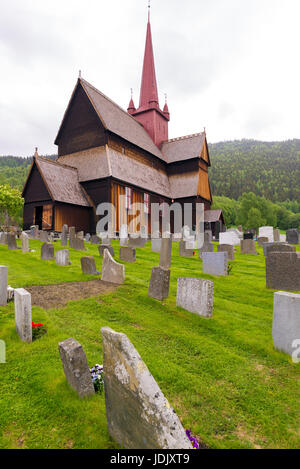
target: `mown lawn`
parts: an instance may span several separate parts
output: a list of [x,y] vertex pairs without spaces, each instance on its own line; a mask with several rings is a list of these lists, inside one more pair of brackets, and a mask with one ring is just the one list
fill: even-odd
[[[0,338],[7,343],[7,364],[0,364],[0,448],[118,448],[108,435],[106,424],[104,396],[99,395],[81,401],[66,383],[58,351],[58,342],[73,336],[83,345],[90,366],[102,362],[101,327],[108,326],[127,335],[137,349],[164,393],[178,413],[185,428],[189,428],[209,448],[300,448],[300,364],[293,364],[290,357],[274,350],[272,340],[272,327],[273,291],[265,289],[265,270],[262,249],[258,248],[259,256],[237,254],[229,277],[217,278],[202,274],[202,262],[197,258],[179,258],[178,243],[173,243],[170,296],[163,304],[146,296],[152,267],[158,264],[159,255],[151,252],[151,244],[147,243],[146,248],[137,250],[137,263],[126,265],[126,283],[113,292],[101,297],[69,302],[65,308],[45,310],[34,306],[32,310],[33,320],[48,325],[48,334],[32,344],[23,344],[15,332],[13,303],[0,309]],[[8,251],[6,246],[0,246],[0,263],[9,267],[9,284],[14,287],[21,287],[87,280],[94,278],[81,275],[80,262],[81,253],[70,250],[72,266],[66,267],[55,266],[55,261],[47,262],[39,260],[41,242],[30,240],[30,246],[37,252],[25,254],[20,251]],[[204,319],[176,307],[176,284],[178,276],[192,276],[213,279],[215,283],[213,319]],[[96,246],[88,245],[88,255],[95,255],[98,271],[102,269]],[[118,243],[114,242],[116,258],[118,262]],[[56,243],[56,249],[60,249],[60,243]]]

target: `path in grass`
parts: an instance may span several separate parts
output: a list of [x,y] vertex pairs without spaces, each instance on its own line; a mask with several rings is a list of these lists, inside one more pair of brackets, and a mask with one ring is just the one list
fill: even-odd
[[[298,448],[300,443],[299,419],[300,415],[300,365],[294,364],[289,357],[274,350],[272,342],[272,315],[273,291],[265,288],[264,256],[260,247],[258,256],[248,256],[237,254],[230,277],[217,278],[202,274],[202,262],[197,258],[179,258],[177,242],[173,244],[170,297],[162,303],[148,297],[147,292],[152,266],[158,265],[159,255],[151,252],[151,244],[147,242],[146,249],[137,249],[137,263],[126,265],[126,283],[109,294],[69,302],[65,307],[43,309],[33,305],[33,320],[47,325],[49,333],[31,345],[20,342],[15,331],[13,304],[0,308],[0,338],[7,343],[7,364],[0,364],[0,448],[117,448],[107,433],[104,395],[80,401],[65,380],[58,352],[58,342],[72,336],[83,345],[90,365],[102,362],[101,327],[108,326],[120,332],[126,333],[143,358],[164,393],[176,410],[186,428],[190,428],[210,448]],[[88,245],[88,253],[82,253],[70,250],[72,266],[64,267],[56,266],[54,261],[40,261],[39,256],[41,242],[30,241],[31,248],[36,249],[35,253],[24,254],[20,251],[8,251],[6,246],[0,246],[1,264],[9,266],[9,283],[13,288],[91,280],[95,277],[81,275],[80,260],[81,255],[94,255],[99,272],[102,266],[96,246]],[[215,280],[213,319],[204,319],[176,307],[176,284],[178,276],[194,276]],[[116,258],[118,262],[118,243],[114,242]]]

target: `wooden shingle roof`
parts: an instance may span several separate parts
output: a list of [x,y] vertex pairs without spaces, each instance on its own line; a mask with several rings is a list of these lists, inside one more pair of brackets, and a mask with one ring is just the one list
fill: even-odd
[[199,133],[177,138],[171,139],[167,141],[162,144],[161,150],[168,164],[169,163],[173,163],[178,161],[182,161],[194,158],[200,158],[206,136],[205,132],[201,132],[203,133]]

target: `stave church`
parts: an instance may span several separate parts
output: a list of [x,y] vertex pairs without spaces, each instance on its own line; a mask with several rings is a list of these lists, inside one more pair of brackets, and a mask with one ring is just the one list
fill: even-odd
[[58,148],[58,157],[56,161],[39,156],[37,149],[23,190],[24,203],[24,229],[28,229],[32,225],[37,225],[42,229],[60,232],[64,224],[75,226],[77,231],[95,233],[98,219],[96,212],[97,206],[103,202],[113,203],[116,210],[116,218],[114,230],[118,234],[121,224],[130,222],[129,209],[134,202],[143,204],[142,220],[147,220],[150,232],[151,222],[151,204],[164,202],[170,204],[174,202],[195,204],[200,202],[204,204],[206,221],[212,222],[214,218],[222,219],[222,214],[210,210],[212,199],[208,171],[210,160],[205,131],[181,137],[169,139],[168,130],[170,116],[167,101],[161,109],[159,102],[149,12],[139,103],[137,109],[131,97],[127,112],[87,81],[79,76],[62,120],[55,142]]

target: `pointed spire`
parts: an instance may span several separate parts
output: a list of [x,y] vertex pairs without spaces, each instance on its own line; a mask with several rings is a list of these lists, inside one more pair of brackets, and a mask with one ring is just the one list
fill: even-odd
[[155,69],[153,48],[152,41],[151,27],[150,20],[150,3],[149,1],[148,22],[147,26],[146,43],[144,57],[144,62],[143,67],[141,88],[140,97],[140,107],[149,107],[149,105],[153,106],[158,107],[159,103],[158,98],[157,85]]
[[35,149],[34,158],[38,158],[39,156],[38,151],[38,147],[35,147]]
[[170,119],[170,115],[167,102],[167,93],[165,93],[165,104],[163,109],[163,113],[165,114],[168,119]]
[[131,114],[136,111],[136,110],[133,99],[133,90],[131,87],[131,97],[127,111],[130,115]]

